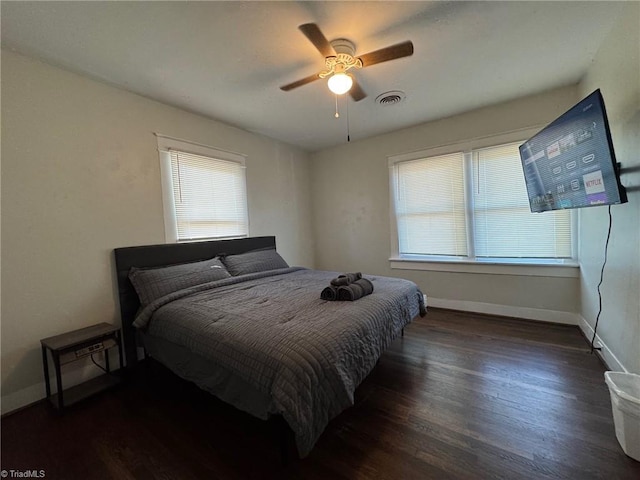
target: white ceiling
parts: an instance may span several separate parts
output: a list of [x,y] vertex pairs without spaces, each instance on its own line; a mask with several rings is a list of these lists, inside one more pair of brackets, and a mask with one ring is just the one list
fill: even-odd
[[[352,141],[441,118],[491,104],[579,82],[621,11],[621,2],[489,2],[479,1],[343,2],[5,2],[1,4],[2,46],[160,101],[295,145],[311,152],[346,142],[347,128],[346,100],[340,97],[341,118],[334,118],[335,100],[323,80],[284,93],[278,87],[321,70],[325,60],[296,27],[304,23],[316,22],[329,40],[344,37],[354,41],[358,55],[409,39],[414,43],[415,55],[355,72],[368,97],[358,103],[348,100],[348,122]],[[376,96],[393,89],[406,92],[406,101],[392,106],[376,105]]]

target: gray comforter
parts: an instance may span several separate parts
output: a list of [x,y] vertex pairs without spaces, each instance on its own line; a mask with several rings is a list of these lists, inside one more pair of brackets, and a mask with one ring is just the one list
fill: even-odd
[[219,364],[257,390],[271,396],[274,414],[281,414],[294,432],[299,453],[303,457],[308,454],[330,420],[353,403],[355,389],[373,368],[387,346],[416,315],[424,313],[423,295],[415,284],[406,280],[385,277],[367,276],[374,286],[374,293],[354,302],[325,301],[320,299],[320,291],[338,274],[295,267],[233,277],[175,292],[157,300],[139,313],[134,325],[153,335],[187,348],[196,354]]

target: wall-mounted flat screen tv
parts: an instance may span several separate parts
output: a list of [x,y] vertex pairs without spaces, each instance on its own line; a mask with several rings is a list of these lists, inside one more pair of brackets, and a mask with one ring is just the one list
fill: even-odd
[[538,212],[553,210],[625,203],[627,199],[626,192],[620,182],[619,167],[616,161],[604,101],[599,89],[591,94],[520,146],[520,155],[524,173],[531,211]]

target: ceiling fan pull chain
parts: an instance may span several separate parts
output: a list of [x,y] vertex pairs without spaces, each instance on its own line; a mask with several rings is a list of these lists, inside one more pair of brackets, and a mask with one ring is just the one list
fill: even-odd
[[338,96],[339,95],[335,94],[335,118],[339,118],[338,105]]
[[347,141],[349,144],[350,140],[350,130],[349,111],[349,102],[348,100],[344,103],[346,103],[346,107],[347,125]]

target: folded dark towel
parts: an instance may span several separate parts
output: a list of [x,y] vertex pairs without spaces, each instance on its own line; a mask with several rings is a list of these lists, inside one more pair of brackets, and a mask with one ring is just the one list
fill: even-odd
[[357,272],[353,273],[347,273],[340,275],[330,281],[331,285],[336,286],[341,286],[348,285],[362,278],[361,272]]
[[338,300],[343,301],[354,301],[360,299],[364,294],[363,290],[361,286],[354,283],[343,286],[338,287]]
[[358,280],[353,283],[359,285],[362,287],[364,295],[368,295],[372,293],[373,293],[374,288],[373,283],[369,280],[365,278],[362,278]]
[[343,301],[354,301],[372,293],[373,291],[373,284],[367,279],[362,278],[348,285],[338,287],[338,300]]
[[324,288],[321,293],[321,299],[325,300],[334,301],[338,299],[338,287],[332,286],[327,286],[329,287]]

